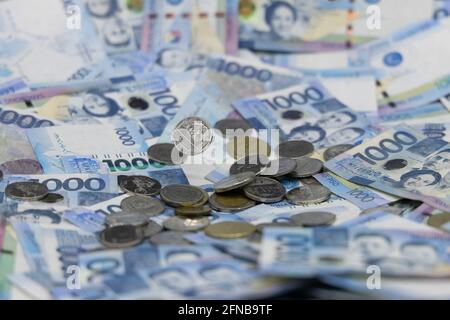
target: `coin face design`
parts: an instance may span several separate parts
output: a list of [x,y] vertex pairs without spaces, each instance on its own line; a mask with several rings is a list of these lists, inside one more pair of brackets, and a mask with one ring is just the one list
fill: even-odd
[[221,180],[214,185],[215,192],[217,193],[231,191],[231,190],[240,188],[250,183],[255,179],[256,175],[252,172],[243,172],[233,175],[232,175]]
[[305,157],[297,159],[296,160],[297,164],[295,169],[291,174],[291,176],[298,178],[305,178],[313,176],[315,174],[319,173],[323,168],[323,162],[317,159],[316,159]]
[[326,212],[316,211],[318,212],[303,212],[292,216],[291,221],[295,224],[306,227],[310,227],[327,226],[332,224],[336,220],[336,216],[332,213]]
[[265,177],[257,177],[253,182],[244,187],[244,192],[247,197],[253,200],[264,203],[271,203],[280,201],[284,198],[286,191],[283,185],[278,181]]
[[295,159],[310,155],[314,152],[314,148],[313,144],[307,141],[299,140],[293,140],[280,143],[277,149],[280,158],[291,158]]
[[121,176],[119,181],[119,185],[123,191],[129,194],[133,195],[137,195],[150,196],[155,195],[159,193],[161,189],[161,184],[156,180],[146,176],[138,176],[132,175],[134,176]]
[[150,147],[147,151],[148,156],[150,160],[160,163],[168,165],[172,165],[181,164],[185,158],[184,154],[177,149],[174,144],[170,143],[158,143],[160,144],[155,144]]
[[214,138],[213,130],[212,130],[210,125],[204,120],[198,117],[190,117],[183,120],[177,124],[172,134],[172,141],[177,149],[182,153],[188,155],[193,155],[201,153],[211,144]]
[[34,201],[42,199],[47,196],[49,192],[48,188],[43,184],[36,182],[26,181],[21,182],[16,182],[8,184],[6,188],[5,187],[5,192],[6,196],[12,199],[27,201]]
[[162,189],[160,194],[163,201],[170,205],[175,207],[180,206],[185,206],[200,205],[206,203],[208,199],[208,195],[205,191],[200,188],[190,185],[176,184],[167,186]]
[[129,225],[118,225],[120,226],[109,227],[104,229],[100,234],[99,239],[102,244],[103,245],[108,248],[115,248],[117,249],[131,247],[136,245],[142,242],[144,238],[143,233],[141,228]]
[[154,198],[146,196],[131,196],[122,200],[121,205],[122,210],[125,212],[138,213],[150,217],[157,216],[164,212],[165,208],[164,204],[161,200]]
[[324,187],[325,186],[314,184],[304,186],[290,190],[286,195],[287,200],[291,203],[297,205],[316,203],[324,202],[330,197],[331,193],[328,188]]

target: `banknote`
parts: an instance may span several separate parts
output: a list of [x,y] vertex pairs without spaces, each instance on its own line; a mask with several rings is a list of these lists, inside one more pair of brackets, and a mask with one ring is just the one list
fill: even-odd
[[86,232],[95,233],[102,231],[105,227],[105,216],[104,216],[86,208],[80,207],[76,208],[73,208],[65,211],[63,214],[64,219],[68,221],[82,230]]
[[291,52],[311,52],[337,50],[355,47],[391,33],[414,22],[432,18],[433,2],[416,0],[408,3],[408,12],[399,12],[396,8],[397,4],[395,0],[386,0],[371,2],[361,0],[353,1],[304,1],[300,0],[270,1],[253,1],[247,0],[240,3],[239,17],[240,21],[239,47],[262,51]]
[[16,79],[14,79],[6,82],[0,83],[0,96],[3,96],[12,94],[24,91],[28,91],[28,87],[26,83],[20,78]]
[[12,286],[9,281],[8,277],[13,274],[15,267],[15,263],[16,259],[15,254],[17,243],[12,228],[8,225],[6,220],[0,218],[0,252],[1,250],[0,259],[0,299],[3,300],[10,299]]

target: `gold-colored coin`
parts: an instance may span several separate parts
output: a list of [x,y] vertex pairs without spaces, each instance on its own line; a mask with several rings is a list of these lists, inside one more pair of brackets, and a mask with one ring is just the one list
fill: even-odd
[[184,206],[176,208],[175,211],[176,215],[187,217],[198,217],[210,215],[211,209],[209,206],[205,205],[200,205],[198,206]]
[[205,228],[205,233],[209,236],[214,238],[225,239],[231,239],[244,238],[249,236],[256,231],[256,227],[249,223],[245,222],[229,221],[224,221],[226,222],[221,222],[210,225]]
[[[450,213],[440,213],[442,214],[437,214],[433,215],[428,218],[427,223],[428,225],[437,228],[442,229],[444,225],[449,224],[450,226]],[[446,230],[450,231],[450,228],[448,227],[447,226]]]
[[227,192],[218,194],[216,193],[212,194],[209,200],[211,207],[218,211],[232,212],[241,211],[252,207],[256,205],[256,202],[250,199],[245,196],[240,192],[236,191]]
[[229,142],[227,146],[227,153],[235,159],[240,159],[250,155],[264,155],[269,157],[271,153],[271,149],[269,145],[265,142],[255,137],[249,136],[237,136],[232,138]]

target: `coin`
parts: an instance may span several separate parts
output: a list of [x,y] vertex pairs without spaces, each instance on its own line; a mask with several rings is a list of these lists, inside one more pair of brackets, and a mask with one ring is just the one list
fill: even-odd
[[147,225],[143,226],[142,229],[144,237],[147,238],[151,237],[159,233],[163,230],[163,227],[161,226],[157,223],[153,221],[149,220]]
[[139,227],[143,226],[148,223],[148,217],[145,215],[137,213],[127,212],[117,212],[107,216],[105,220],[105,224],[111,227],[114,226],[125,225],[129,225]]
[[230,168],[230,174],[232,175],[244,172],[252,172],[257,175],[261,173],[264,169],[270,162],[266,156],[262,155],[251,155],[253,156],[248,156],[240,159],[233,164]]
[[185,157],[182,152],[181,152],[176,149],[174,144],[168,143],[158,143],[160,144],[155,144],[148,148],[147,153],[150,160],[160,163],[164,164],[169,165],[181,164]]
[[304,212],[291,216],[291,221],[295,224],[306,227],[310,227],[327,226],[333,224],[337,218],[334,214],[327,212],[322,212],[318,211],[316,212]]
[[235,159],[240,159],[252,155],[263,155],[268,157],[271,153],[271,149],[269,145],[265,142],[255,137],[241,135],[243,136],[236,136],[231,139],[227,145],[227,153]]
[[210,215],[211,211],[211,208],[207,205],[199,205],[197,206],[189,206],[177,207],[175,210],[175,214],[180,215],[178,216],[193,217],[198,217]]
[[249,236],[256,231],[256,227],[251,224],[246,222],[230,221],[221,222],[212,224],[205,228],[205,234],[209,236],[214,238],[225,239],[231,239],[244,238]]
[[239,135],[240,133],[245,134],[246,131],[253,128],[247,123],[247,121],[239,119],[224,119],[219,121],[215,124],[214,128],[219,130],[222,134],[222,135],[227,136],[227,130],[232,130],[233,135]]
[[210,196],[209,201],[211,207],[218,211],[231,212],[241,211],[252,207],[256,205],[256,202],[244,196],[241,192],[236,191],[232,191],[228,192],[219,194],[215,193]]
[[134,175],[130,176],[121,176],[119,180],[119,185],[122,190],[127,193],[133,195],[151,196],[159,193],[161,189],[161,184],[156,180],[146,176],[141,176]]
[[339,145],[331,146],[325,150],[323,156],[325,161],[328,161],[347,151],[348,150],[352,149],[354,146],[350,144],[341,144]]
[[0,165],[0,169],[5,175],[24,174],[44,174],[42,167],[39,162],[33,159],[20,159],[18,160],[14,160],[5,162]]
[[392,159],[388,161],[383,165],[383,167],[384,169],[389,171],[392,170],[396,170],[401,169],[407,166],[408,165],[408,161],[404,159]]
[[244,187],[244,192],[247,197],[253,200],[264,203],[272,203],[281,201],[284,198],[286,191],[284,187],[280,182],[270,178],[262,177],[257,177],[253,182]]
[[288,158],[281,158],[276,160],[272,160],[269,164],[261,173],[262,176],[267,176],[275,178],[283,176],[288,174],[292,172],[296,169],[297,164],[296,160]]
[[41,202],[48,203],[56,203],[61,201],[65,199],[64,198],[62,195],[55,193],[48,193],[44,198],[40,199]]
[[324,202],[329,198],[331,194],[328,188],[321,185],[312,184],[310,185],[301,187],[290,190],[286,195],[287,201],[295,205],[300,205],[316,203]]
[[172,141],[177,149],[184,154],[189,155],[187,154],[193,155],[201,153],[212,143],[214,136],[213,131],[208,123],[204,120],[198,117],[188,117],[177,124],[172,134]]
[[190,234],[189,232],[171,231],[164,231],[155,235],[150,238],[150,242],[154,244],[161,245],[167,244],[174,245],[188,245],[192,244],[191,242],[185,239],[185,236]]
[[256,176],[255,173],[251,172],[244,172],[233,175],[232,175],[221,180],[214,185],[215,192],[217,193],[229,191],[231,190],[240,188],[250,183],[254,180]]
[[448,231],[450,231],[450,213],[446,212],[448,213],[443,213],[432,215],[427,219],[427,224],[430,226]]
[[137,213],[151,217],[160,215],[165,209],[165,204],[160,200],[155,198],[144,196],[131,196],[122,200],[120,206],[124,212],[128,212]]
[[294,159],[302,157],[311,155],[314,151],[314,146],[310,142],[301,140],[293,140],[280,143],[277,149],[279,157],[288,158],[292,158]]
[[43,184],[36,182],[26,181],[21,182],[15,182],[7,185],[5,192],[6,196],[12,199],[28,201],[33,201],[43,199],[49,192],[48,188]]
[[310,158],[306,157],[303,158],[297,159],[296,160],[297,164],[296,168],[291,174],[291,176],[298,178],[304,178],[313,176],[313,175],[318,173],[322,170],[323,166],[323,162],[317,159]]
[[175,216],[171,217],[164,221],[163,225],[166,229],[174,231],[198,231],[203,229],[208,226],[210,222],[209,218],[205,217],[195,218]]
[[[175,207],[180,206],[187,206],[198,205],[206,203],[208,199],[208,195],[203,189],[191,185],[183,184],[173,184],[165,187],[161,190],[160,195],[162,200],[171,206]],[[206,193],[206,199],[204,198]]]
[[100,242],[104,246],[108,248],[115,248],[117,249],[131,247],[136,245],[142,242],[144,238],[143,232],[141,228],[136,227],[128,225],[121,225],[119,226],[109,227],[105,229],[101,232],[99,238]]

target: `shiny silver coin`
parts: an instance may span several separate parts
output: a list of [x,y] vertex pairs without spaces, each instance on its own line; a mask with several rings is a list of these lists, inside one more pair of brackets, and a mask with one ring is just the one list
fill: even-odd
[[295,159],[285,158],[281,158],[276,160],[272,160],[269,164],[260,174],[262,176],[266,176],[275,178],[287,175],[291,173],[296,169],[297,163]]
[[131,247],[139,244],[143,241],[144,237],[143,232],[141,228],[128,225],[122,225],[120,226],[108,227],[101,232],[99,238],[101,244],[106,247],[109,248],[119,249]]
[[257,175],[261,173],[266,167],[270,162],[267,156],[263,155],[251,155],[240,159],[235,162],[230,168],[230,174],[232,175],[244,172],[252,172]]
[[177,124],[172,134],[172,141],[177,149],[184,154],[189,155],[193,155],[201,153],[212,143],[214,137],[213,132],[210,126],[205,120],[198,117],[190,117],[183,120]]
[[147,224],[148,222],[148,217],[145,215],[137,213],[125,212],[119,212],[108,215],[105,220],[105,224],[109,226],[110,227],[124,225],[129,225],[137,227],[141,227]]
[[45,197],[39,200],[40,202],[52,204],[52,203],[56,203],[60,202],[64,200],[64,196],[61,195],[56,193],[48,193]]
[[347,151],[348,150],[352,149],[354,146],[350,144],[339,144],[341,145],[337,145],[330,147],[324,151],[324,152],[323,156],[325,161],[328,161]]
[[191,185],[181,184],[175,184],[173,185],[169,185],[163,188],[160,193],[161,199],[165,202],[171,206],[175,207],[182,206],[187,206],[200,205],[206,203],[208,200],[208,195],[203,189]]
[[163,222],[163,225],[166,229],[174,231],[184,231],[182,232],[198,231],[203,229],[210,224],[210,220],[206,217],[194,218],[175,216],[169,218]]
[[175,148],[175,145],[170,143],[158,143],[160,144],[155,144],[148,148],[147,153],[150,160],[160,163],[168,165],[172,165],[181,164],[185,158],[182,152]]
[[233,135],[230,137],[242,134],[243,136],[247,130],[252,129],[252,128],[245,120],[237,119],[224,119],[219,121],[215,124],[214,128],[218,130],[222,133],[223,136],[227,136],[227,131]]
[[284,198],[286,191],[284,187],[280,182],[273,179],[268,178],[264,177],[257,177],[253,182],[244,187],[244,192],[247,197],[253,200],[264,203],[272,203],[281,201]]
[[322,212],[318,211],[316,212],[305,212],[294,215],[290,218],[293,223],[305,227],[311,227],[328,226],[334,223],[337,217],[333,214],[328,212]]
[[316,203],[320,203],[325,201],[329,199],[331,193],[328,188],[321,185],[312,184],[310,185],[301,187],[290,190],[286,195],[287,201],[295,205],[300,205]]
[[123,211],[125,212],[138,213],[150,217],[157,216],[164,212],[165,208],[165,204],[160,200],[155,198],[144,196],[131,196],[122,200],[120,205]]
[[278,154],[280,158],[290,158],[295,159],[311,155],[314,151],[314,146],[310,142],[301,140],[293,140],[280,143],[277,149],[278,150]]
[[214,185],[215,192],[219,193],[241,188],[250,183],[254,180],[256,176],[255,173],[251,172],[243,172],[238,174],[232,175],[221,180]]
[[188,232],[172,231],[164,231],[155,235],[150,238],[150,242],[154,244],[161,245],[167,244],[174,245],[191,245],[192,243],[184,238],[191,233]]
[[290,175],[296,178],[305,178],[313,176],[315,174],[319,173],[323,168],[323,162],[317,159],[310,158],[306,157],[298,159],[296,159],[297,165],[296,164],[296,169]]
[[163,230],[163,227],[157,223],[153,221],[150,220],[146,225],[142,227],[143,234],[145,238],[148,238],[153,236],[159,233]]
[[26,181],[21,182],[16,182],[8,184],[5,191],[6,196],[12,199],[27,201],[34,201],[43,199],[49,192],[48,188],[43,184],[36,182]]
[[120,176],[119,183],[120,188],[125,192],[132,195],[136,195],[149,196],[156,195],[160,192],[161,188],[161,184],[156,180],[152,178],[145,176],[141,176],[134,175],[130,176]]

